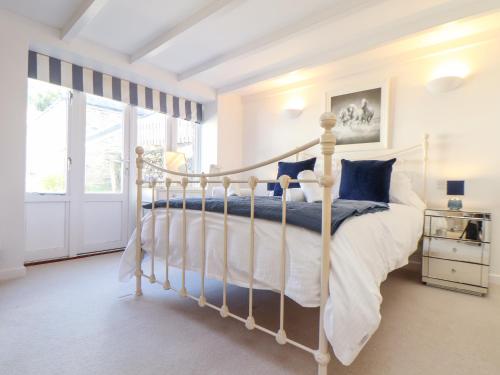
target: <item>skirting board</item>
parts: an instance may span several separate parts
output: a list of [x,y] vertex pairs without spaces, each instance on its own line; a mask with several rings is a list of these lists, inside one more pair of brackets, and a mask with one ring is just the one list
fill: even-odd
[[26,274],[26,269],[23,265],[22,267],[13,268],[2,270],[0,270],[0,281],[5,280],[13,279],[15,278],[24,277]]

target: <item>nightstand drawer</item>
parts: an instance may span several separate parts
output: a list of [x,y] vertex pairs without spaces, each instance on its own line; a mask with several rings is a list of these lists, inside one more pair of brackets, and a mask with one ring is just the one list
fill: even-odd
[[473,242],[468,242],[436,238],[424,238],[424,255],[426,256],[462,261],[477,263],[483,263],[487,264],[488,260],[488,244]]
[[428,277],[451,281],[461,283],[476,285],[481,285],[482,277],[482,266],[480,265],[447,260],[430,258],[428,260]]

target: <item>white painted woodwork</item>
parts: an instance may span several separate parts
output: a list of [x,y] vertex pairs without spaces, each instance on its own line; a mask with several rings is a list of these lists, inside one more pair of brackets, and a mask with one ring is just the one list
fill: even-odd
[[78,9],[72,16],[70,20],[64,26],[61,31],[61,38],[66,41],[69,41],[76,37],[97,15],[103,8],[109,0],[84,0],[81,5]]
[[[152,191],[151,197],[152,207],[151,211],[152,215],[152,220],[151,235],[153,239],[156,238],[156,206],[155,208],[156,200],[156,180],[154,179],[150,182],[150,186]],[[154,268],[155,264],[156,242],[154,240],[152,251],[150,263],[151,266],[150,271],[150,275],[149,279],[150,283],[154,283],[156,280],[155,272]]]
[[207,71],[232,60],[246,56],[262,49],[277,45],[285,40],[289,39],[298,34],[317,27],[327,21],[334,22],[337,18],[346,16],[360,9],[360,7],[367,7],[374,3],[378,2],[378,0],[355,0],[355,1],[336,3],[327,9],[322,9],[313,14],[309,14],[302,19],[264,36],[258,39],[242,45],[225,53],[203,62],[200,64],[183,71],[177,75],[180,80],[184,80],[192,77],[200,73]]
[[193,27],[215,14],[235,0],[215,0],[195,13],[166,32],[145,45],[131,55],[130,60],[131,62],[135,62],[148,56],[153,56],[158,54],[172,44],[174,40]]
[[[128,222],[129,204],[129,166],[127,161],[129,157],[129,123],[130,117],[128,109],[124,114],[123,137],[124,166],[123,170],[122,193],[84,193],[85,179],[85,94],[74,91],[72,100],[68,108],[68,155],[71,159],[67,172],[67,192],[63,194],[45,194],[29,193],[25,194],[25,233],[27,240],[25,262],[37,261],[65,257],[72,257],[82,254],[125,247],[129,234]],[[55,240],[60,237],[60,233],[64,233],[65,240],[64,245],[53,246],[41,240],[35,249],[33,240],[38,238],[40,231],[45,231],[49,237],[53,235]],[[61,216],[53,212],[54,207],[64,207],[65,215]],[[32,211],[35,203],[36,210]]]
[[[423,46],[432,47],[431,38],[422,38],[422,44],[410,42],[416,33],[440,31],[430,29],[448,22],[465,21],[498,13],[500,2],[496,0],[430,0],[419,2],[403,2],[399,0],[363,0],[347,1],[313,0],[295,2],[293,8],[287,0],[218,1],[202,0],[189,0],[174,2],[152,0],[138,6],[134,0],[109,1],[96,12],[103,0],[74,0],[26,1],[4,0],[0,7],[42,24],[27,26],[30,36],[26,43],[56,57],[65,57],[80,65],[87,65],[113,75],[139,79],[143,84],[168,86],[168,92],[206,102],[214,99],[214,87],[221,93],[233,90],[241,91],[238,87],[268,80],[283,73],[306,67],[338,62],[345,56],[373,51],[374,46],[390,46],[395,50],[401,46],[401,38],[408,40],[406,52],[414,51]],[[497,19],[463,27],[472,35],[498,30],[498,14]],[[130,56],[141,59],[141,64],[130,65]],[[307,75],[323,68],[308,69]],[[451,30],[460,30],[456,23],[451,26]],[[275,87],[284,83],[265,83]],[[247,86],[245,90],[258,90]]]
[[26,235],[26,242],[25,261],[28,262],[43,259],[59,258],[68,256],[68,248],[67,221],[69,213],[69,202],[62,200],[47,202],[29,202],[25,203],[25,209],[26,221],[25,225]]
[[142,277],[142,271],[141,267],[142,257],[142,244],[141,240],[142,230],[142,197],[143,159],[144,149],[138,145],[135,150],[137,155],[136,160],[136,179],[137,177],[136,184],[137,187],[136,192],[137,196],[136,203],[136,266],[135,274],[136,282],[136,296],[142,295],[141,281]]
[[[225,78],[233,81],[222,85],[216,86],[218,94],[222,94],[238,90],[245,87],[299,70],[316,66],[344,59],[366,51],[372,50],[397,39],[406,37],[458,19],[487,12],[500,6],[500,2],[494,0],[481,2],[465,0],[459,0],[455,2],[445,2],[429,9],[426,8],[369,29],[366,33],[353,33],[340,40],[333,41],[326,38],[321,38],[319,31],[315,38],[325,43],[315,42],[317,48],[311,49],[308,53],[296,54],[297,45],[289,45],[285,53],[278,57],[273,50],[255,54],[254,59],[248,62],[253,63],[256,59],[268,62],[268,66],[257,70],[251,66],[246,67],[241,66],[237,76],[244,78],[238,79]],[[321,32],[325,35],[334,34],[340,30],[335,30],[335,24],[328,24]],[[205,81],[210,84],[222,81],[223,72],[219,71],[219,76]],[[280,61],[274,65],[269,62]]]
[[166,204],[165,235],[166,239],[165,242],[166,246],[165,259],[165,280],[163,286],[164,289],[167,290],[171,288],[169,277],[169,266],[170,244],[170,201],[169,203],[170,197],[170,192],[171,180],[166,177],[165,184],[167,190],[166,197]]
[[127,211],[124,202],[120,201],[86,201],[83,205],[83,236],[84,240],[82,252],[89,252],[124,247],[124,240],[127,236],[123,223],[123,219]]
[[[129,154],[130,131],[133,123],[130,107],[125,107],[123,117],[123,137],[122,142],[123,158],[121,162],[123,167],[122,191],[115,193],[86,193],[83,189],[85,182],[85,125],[83,116],[75,132],[80,131],[74,142],[73,149],[78,149],[74,155],[78,162],[72,166],[72,189],[71,194],[72,206],[76,214],[71,216],[71,236],[75,236],[79,241],[72,241],[71,251],[73,255],[125,247],[127,243],[129,234],[128,226],[129,204],[129,178],[130,172]],[[84,106],[84,94],[78,93],[74,98],[81,97],[80,105]],[[83,227],[83,234],[79,233]]]

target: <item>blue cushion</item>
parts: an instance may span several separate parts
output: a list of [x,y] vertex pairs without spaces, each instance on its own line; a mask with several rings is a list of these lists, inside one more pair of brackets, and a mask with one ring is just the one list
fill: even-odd
[[342,171],[339,195],[340,199],[361,200],[389,203],[389,192],[393,165],[397,159],[393,159],[385,161],[373,160],[351,161],[342,159]]
[[276,184],[274,183],[267,183],[267,190],[268,192],[273,191],[274,193],[274,189]]
[[[314,170],[316,158],[313,158],[302,161],[296,162],[278,162],[278,171],[277,180],[281,175],[286,175],[293,179],[297,179],[299,173],[304,170]],[[282,189],[279,183],[276,183],[274,187],[274,196],[282,196]],[[291,183],[288,188],[300,188],[300,183]]]

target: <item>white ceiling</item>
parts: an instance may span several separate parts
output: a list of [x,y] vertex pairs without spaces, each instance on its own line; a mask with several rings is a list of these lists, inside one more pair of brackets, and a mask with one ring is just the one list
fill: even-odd
[[403,38],[410,38],[448,22],[488,14],[500,8],[500,0],[300,0],[141,0],[0,0],[0,7],[60,30],[62,37],[69,42],[76,38],[83,39],[128,56],[132,65],[137,61],[150,64],[176,75],[179,81],[186,80],[198,81],[222,92],[237,90],[246,93],[267,87],[261,82],[273,82],[273,87],[279,85],[280,79],[272,79],[291,72],[337,61],[391,44],[398,45]]

